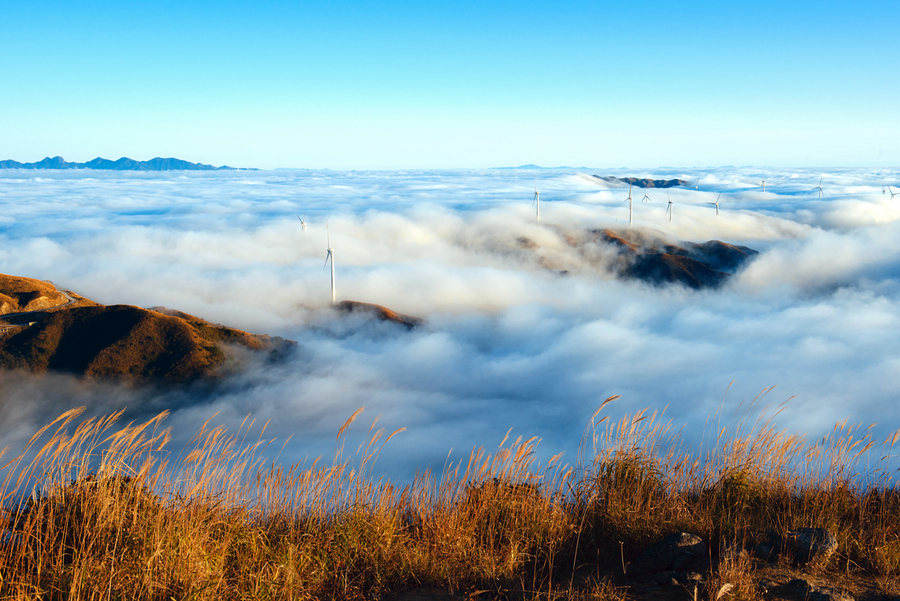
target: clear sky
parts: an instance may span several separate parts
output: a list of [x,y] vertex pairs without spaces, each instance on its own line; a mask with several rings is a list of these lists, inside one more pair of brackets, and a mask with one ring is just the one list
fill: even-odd
[[170,156],[217,165],[349,169],[486,167],[524,164],[625,167],[736,165],[783,166],[900,165],[900,3],[895,1],[691,2],[424,2],[126,1],[44,2],[5,2],[0,25],[0,158],[30,161],[59,154],[71,161],[105,158]]

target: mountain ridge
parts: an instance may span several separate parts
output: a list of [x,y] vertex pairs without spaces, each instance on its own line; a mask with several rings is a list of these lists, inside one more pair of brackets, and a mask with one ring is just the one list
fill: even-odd
[[642,188],[665,188],[687,186],[690,182],[679,178],[668,180],[659,180],[647,178],[639,178],[631,177],[619,178],[615,176],[605,176],[593,175],[593,177],[601,180],[615,184],[621,183],[633,185]]
[[[265,335],[258,335],[215,324],[194,316],[162,307],[147,309],[129,305],[101,305],[72,293],[60,294],[58,301],[66,301],[68,296],[73,302],[53,304],[48,290],[56,287],[46,282],[0,274],[0,294],[8,306],[0,330],[0,368],[29,370],[34,373],[63,372],[89,379],[116,380],[131,383],[159,383],[176,384],[200,380],[211,381],[240,366],[240,357],[235,358],[235,348],[241,347],[250,351],[267,353],[266,359],[276,361],[292,351],[295,342]],[[37,297],[49,300],[35,304]]]
[[159,171],[182,170],[245,170],[241,168],[236,168],[225,165],[219,167],[201,163],[194,163],[181,159],[156,157],[147,161],[138,161],[127,157],[123,157],[115,161],[99,157],[83,163],[73,162],[68,162],[61,156],[43,158],[40,162],[23,163],[13,160],[0,160],[0,169],[22,169],[55,170],[86,169],[124,171]]

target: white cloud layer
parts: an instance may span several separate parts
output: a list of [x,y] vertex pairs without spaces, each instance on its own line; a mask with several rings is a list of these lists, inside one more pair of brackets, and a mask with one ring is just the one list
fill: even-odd
[[[265,434],[290,439],[281,460],[332,453],[337,427],[360,405],[386,429],[409,428],[390,443],[380,458],[383,469],[408,476],[418,467],[441,467],[450,449],[461,458],[474,446],[494,446],[506,432],[542,438],[546,456],[565,451],[572,462],[586,421],[607,395],[622,394],[613,412],[662,407],[688,440],[699,440],[708,415],[723,406],[725,421],[766,387],[778,385],[767,399],[775,404],[793,396],[777,424],[817,438],[838,421],[876,423],[883,434],[900,426],[900,198],[881,193],[884,185],[900,186],[900,171],[860,170],[763,172],[757,169],[722,169],[686,172],[624,173],[618,171],[524,170],[381,172],[284,172],[144,173],[0,171],[0,273],[47,279],[104,304],[164,305],[246,330],[298,340],[299,352],[281,367],[253,366],[215,393],[193,390],[159,393],[86,385],[63,376],[34,377],[6,373],[0,381],[0,444],[17,443],[52,416],[80,403],[100,412],[124,406],[141,412],[176,407],[168,422],[182,443],[211,415],[235,428],[248,412],[260,423],[273,420]],[[647,191],[653,202],[639,202],[644,191],[635,191],[635,225],[678,240],[720,240],[757,249],[761,254],[720,291],[695,291],[615,280],[606,267],[611,251],[587,240],[588,229],[628,226],[627,190],[590,177],[591,173],[696,180],[697,187]],[[335,252],[338,298],[373,302],[425,319],[425,326],[408,333],[392,326],[340,322],[329,310],[329,271],[324,269],[327,223]],[[530,204],[535,185],[541,191],[541,222],[536,224]],[[675,203],[672,224],[664,214],[668,198]],[[721,192],[720,215],[709,205]],[[305,216],[310,226],[302,231],[297,215]],[[822,177],[823,198],[813,190]]]

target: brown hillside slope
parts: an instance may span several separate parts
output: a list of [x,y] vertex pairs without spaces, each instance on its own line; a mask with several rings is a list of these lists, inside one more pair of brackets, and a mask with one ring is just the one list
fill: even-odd
[[67,298],[54,287],[51,283],[39,280],[0,274],[0,314],[6,314],[44,309],[67,303]]
[[[66,372],[90,378],[116,379],[134,382],[159,381],[174,383],[214,377],[221,366],[227,363],[232,345],[256,351],[268,351],[271,357],[287,352],[295,343],[278,338],[257,335],[217,325],[187,314],[161,309],[172,314],[126,305],[103,306],[85,300],[63,308],[32,313],[19,319],[11,318],[19,325],[6,329],[0,336],[0,367],[25,369],[38,373],[49,371]],[[22,287],[27,287],[29,280],[20,277]]]
[[684,242],[677,245],[636,230],[627,232],[604,229],[590,232],[599,240],[616,246],[621,250],[620,259],[615,268],[620,276],[637,279],[656,285],[678,283],[695,289],[720,286],[749,259],[759,253],[751,248],[732,245],[715,240],[703,243]]
[[661,180],[657,180],[646,178],[640,178],[630,177],[620,178],[613,176],[602,177],[595,174],[593,177],[612,183],[618,183],[631,184],[641,188],[667,188],[687,185],[689,182],[681,179]]
[[347,300],[339,302],[336,308],[339,312],[363,314],[382,321],[398,324],[408,329],[412,329],[421,324],[422,320],[416,317],[400,314],[386,307],[376,304]]

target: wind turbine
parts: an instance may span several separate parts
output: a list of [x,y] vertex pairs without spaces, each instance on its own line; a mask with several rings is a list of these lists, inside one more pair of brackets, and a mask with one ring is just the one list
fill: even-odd
[[673,210],[673,203],[670,199],[668,192],[667,191],[668,205],[666,210],[666,214],[668,215],[670,223],[672,222]]
[[632,217],[632,213],[633,201],[631,193],[632,193],[632,186],[630,183],[629,190],[629,195],[625,202],[629,202],[629,226],[631,226],[633,221]]
[[326,223],[327,245],[327,253],[325,263],[326,267],[330,259],[331,262],[331,289],[332,303],[335,304],[336,302],[335,288],[334,265],[334,261],[333,256],[334,250],[330,246],[330,234],[329,234],[327,222]]
[[707,202],[707,204],[714,205],[716,208],[716,215],[718,218],[719,214],[719,201],[721,194],[722,193],[719,193],[715,202]]
[[819,198],[821,198],[823,194],[823,190],[821,186],[822,181],[823,177],[820,177],[820,181],[818,186],[812,189],[814,190],[818,190],[819,194],[818,193]]
[[889,190],[891,195],[891,199],[892,199],[899,194],[900,194],[900,192],[896,193],[894,193],[891,187],[892,186],[888,186],[888,190]]
[[537,204],[536,205],[536,213],[537,221],[540,221],[540,207],[539,192],[536,187],[536,179],[535,182],[535,192],[534,194],[533,205]]
[[645,194],[643,198],[642,199],[643,202],[652,202],[652,200],[647,193],[646,188],[645,190]]
[[762,184],[763,192],[765,192],[766,184],[765,180],[762,180]]
[[305,234],[307,224],[306,224],[305,220],[298,215],[297,214],[299,221],[300,219],[302,229]]

